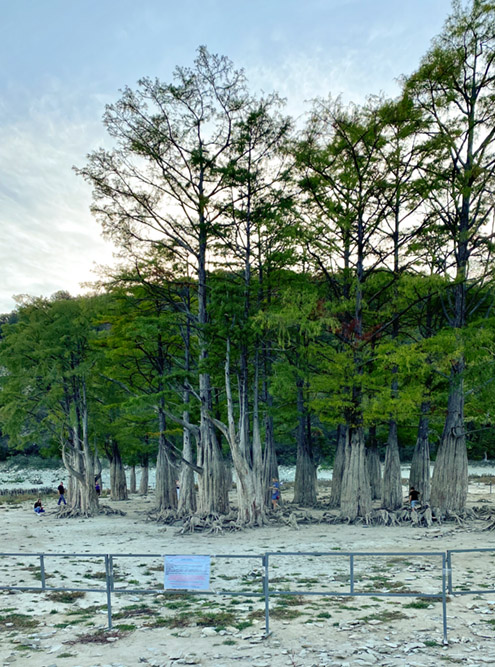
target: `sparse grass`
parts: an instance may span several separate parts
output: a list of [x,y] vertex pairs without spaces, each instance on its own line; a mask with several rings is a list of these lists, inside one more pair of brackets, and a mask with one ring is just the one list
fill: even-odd
[[235,621],[235,616],[232,612],[226,611],[222,611],[214,613],[199,613],[195,618],[197,626],[225,626],[232,625]]
[[398,610],[393,611],[389,610],[385,610],[368,616],[365,616],[359,619],[368,622],[371,620],[377,620],[383,622],[388,622],[396,620],[408,619],[407,615]]
[[109,631],[105,630],[98,630],[97,632],[80,635],[74,639],[66,641],[66,644],[73,645],[80,643],[85,644],[89,644],[93,643],[98,644],[106,644],[109,638],[113,638],[118,639],[124,637],[129,632],[118,630],[113,630]]
[[404,608],[421,609],[426,609],[429,607],[430,603],[424,600],[416,600],[418,601],[413,601],[408,603],[404,605]]
[[85,593],[78,591],[71,592],[67,591],[56,591],[47,595],[48,599],[52,601],[67,604],[71,604],[76,600],[85,597]]
[[6,631],[19,630],[26,630],[38,627],[39,623],[36,619],[24,614],[16,613],[12,613],[7,615],[0,615],[0,630]]
[[143,605],[134,605],[125,608],[121,611],[113,614],[113,619],[125,619],[140,616],[153,616],[154,610],[150,607]]
[[[237,630],[242,631],[242,630],[252,626],[253,624],[251,620],[247,620],[245,621],[241,621],[234,624],[234,626]],[[263,616],[264,618],[264,613]]]
[[227,645],[231,646],[237,644],[237,642],[235,640],[231,639],[227,639],[222,642],[223,645]]
[[279,606],[274,608],[270,613],[271,617],[276,619],[289,620],[296,618],[302,615],[302,612],[296,609]]
[[118,630],[122,632],[131,632],[135,630],[137,626],[133,624],[119,624],[115,626],[114,626],[116,630]]

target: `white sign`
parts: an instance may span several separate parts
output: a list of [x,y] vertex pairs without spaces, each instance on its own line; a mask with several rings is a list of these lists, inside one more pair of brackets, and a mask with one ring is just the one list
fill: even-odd
[[209,590],[210,576],[210,568],[211,560],[209,556],[164,556],[164,583],[165,589]]

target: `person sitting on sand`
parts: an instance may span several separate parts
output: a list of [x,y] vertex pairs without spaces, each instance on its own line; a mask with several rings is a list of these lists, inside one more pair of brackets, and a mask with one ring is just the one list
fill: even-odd
[[272,497],[271,495],[272,502],[272,506],[274,510],[279,507],[278,506],[278,501],[280,497],[280,484],[277,478],[273,476],[272,482],[272,486],[270,487],[272,491]]
[[34,511],[39,515],[45,512],[45,510],[42,505],[40,498],[38,498],[36,502],[34,504]]

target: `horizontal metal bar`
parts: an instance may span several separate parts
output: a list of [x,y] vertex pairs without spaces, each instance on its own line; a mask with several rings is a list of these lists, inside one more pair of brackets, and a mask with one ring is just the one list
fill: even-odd
[[490,594],[495,593],[495,589],[484,589],[480,590],[472,590],[468,591],[460,590],[452,590],[452,594],[455,595],[468,595],[479,594],[477,595],[484,594]]
[[290,591],[270,591],[267,593],[271,596],[310,596],[346,597],[409,597],[432,598],[441,598],[444,596],[441,592],[434,594],[430,594],[417,592],[401,593],[368,592],[342,592]]
[[[120,553],[110,554],[74,554],[52,553],[0,553],[0,557],[17,557],[21,556],[26,557],[60,557],[64,558],[75,557],[83,557],[104,558],[108,555],[114,558],[162,558],[168,556],[183,556],[188,554],[124,554]],[[190,554],[195,556],[215,558],[228,558],[251,559],[263,559],[263,554],[248,555],[226,554]]]
[[495,547],[494,548],[490,548],[468,549],[451,549],[447,550],[447,553],[460,553],[481,552],[495,552]]
[[28,586],[24,587],[12,586],[0,586],[0,590],[21,590],[39,592],[89,592],[102,593],[106,592],[106,589],[97,588],[70,588],[48,587],[43,588],[39,587],[32,587]]
[[348,556],[371,556],[375,557],[390,556],[436,556],[443,557],[444,552],[354,552],[332,551],[330,552],[267,552],[267,556]]

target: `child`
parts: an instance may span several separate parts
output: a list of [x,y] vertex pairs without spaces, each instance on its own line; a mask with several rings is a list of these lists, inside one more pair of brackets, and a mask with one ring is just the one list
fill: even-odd
[[271,495],[272,502],[272,506],[274,510],[279,507],[278,506],[278,501],[280,497],[280,484],[277,478],[273,477],[272,482],[271,491],[272,489],[272,497]]

